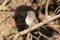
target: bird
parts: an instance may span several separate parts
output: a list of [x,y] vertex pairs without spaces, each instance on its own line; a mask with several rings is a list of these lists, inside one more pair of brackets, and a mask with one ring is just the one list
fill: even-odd
[[38,23],[38,20],[37,19],[34,11],[27,11],[27,15],[25,19],[26,24],[30,27],[31,27]]
[[25,19],[27,15],[27,11],[32,11],[30,10],[34,11],[34,9],[30,6],[24,5],[20,5],[22,6],[18,6],[15,10],[15,13],[13,17],[15,21],[17,29],[19,30],[17,31],[21,31],[24,30],[28,28],[28,26],[25,22]]

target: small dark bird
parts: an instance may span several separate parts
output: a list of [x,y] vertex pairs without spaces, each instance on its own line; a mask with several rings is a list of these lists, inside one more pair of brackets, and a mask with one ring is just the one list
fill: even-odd
[[16,26],[18,29],[18,31],[21,31],[27,28],[27,25],[25,21],[26,15],[27,17],[27,12],[30,11],[34,11],[32,7],[24,5],[19,6],[18,8],[16,8],[14,17],[15,17]]

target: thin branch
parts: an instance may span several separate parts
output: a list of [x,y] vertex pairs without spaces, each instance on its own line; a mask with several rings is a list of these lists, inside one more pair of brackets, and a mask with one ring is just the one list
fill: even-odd
[[51,1],[47,0],[47,2],[45,10],[45,16],[48,17],[48,10],[49,2]]
[[3,5],[6,5],[7,2],[9,2],[9,0],[5,0],[2,4],[0,7],[0,11],[1,10],[1,6]]
[[[55,13],[56,13],[56,14],[60,11],[59,10],[60,6],[58,6],[54,12]],[[56,12],[58,10],[58,12],[57,13]]]
[[49,37],[48,37],[40,32],[38,33],[49,40]]

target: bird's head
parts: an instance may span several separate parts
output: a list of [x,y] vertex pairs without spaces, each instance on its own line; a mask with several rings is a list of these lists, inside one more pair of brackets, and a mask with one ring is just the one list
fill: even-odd
[[32,11],[28,11],[27,14],[28,17],[34,17],[35,13]]

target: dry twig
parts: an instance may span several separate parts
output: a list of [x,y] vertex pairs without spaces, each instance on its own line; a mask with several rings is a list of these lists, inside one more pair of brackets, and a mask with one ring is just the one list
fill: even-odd
[[48,17],[48,10],[49,2],[51,1],[47,0],[47,2],[45,10],[45,16]]
[[0,4],[0,11],[2,6],[3,5],[7,5],[5,4],[11,0],[5,0],[2,4],[1,6]]

